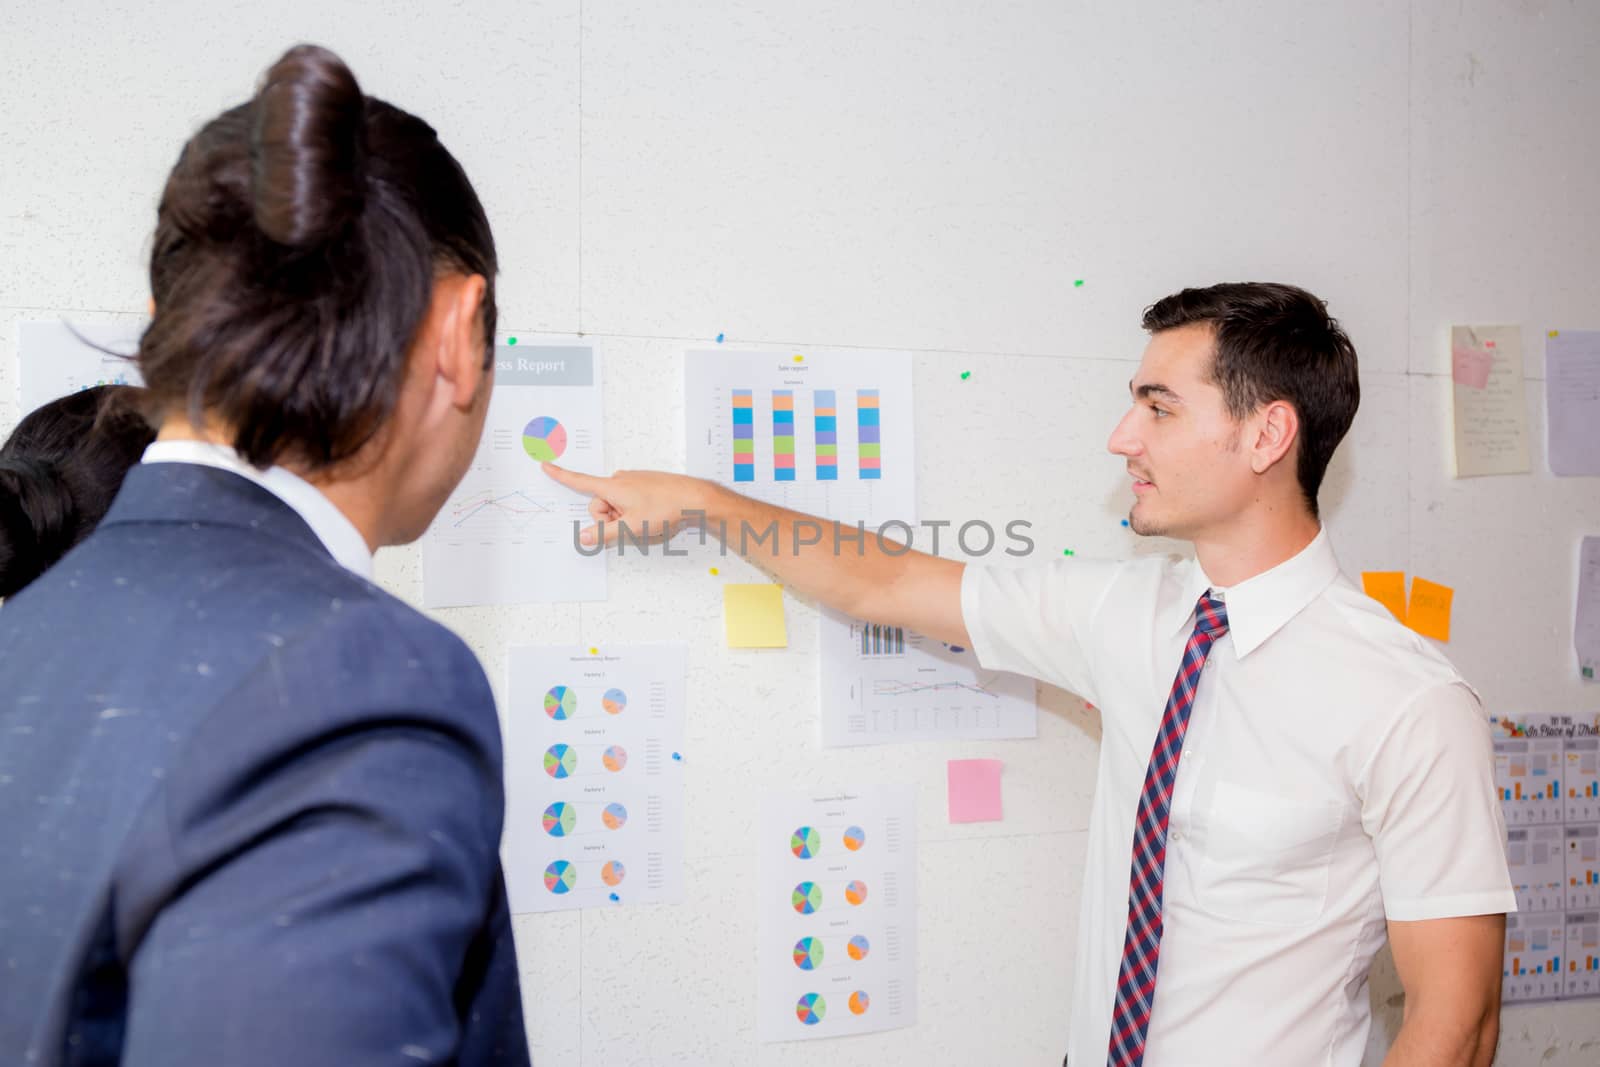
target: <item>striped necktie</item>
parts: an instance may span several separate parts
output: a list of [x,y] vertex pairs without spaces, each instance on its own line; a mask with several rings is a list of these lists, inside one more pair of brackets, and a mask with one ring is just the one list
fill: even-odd
[[1172,789],[1201,672],[1213,643],[1228,631],[1225,605],[1208,591],[1200,597],[1195,610],[1195,623],[1169,696],[1147,769],[1139,802],[1133,843],[1127,924],[1111,1027],[1107,1067],[1141,1067],[1155,990],[1163,925],[1163,881]]

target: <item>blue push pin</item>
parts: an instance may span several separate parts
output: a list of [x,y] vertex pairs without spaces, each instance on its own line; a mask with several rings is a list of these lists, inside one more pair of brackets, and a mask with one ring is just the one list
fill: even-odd
[[1121,520],[1121,526],[1125,528],[1129,527],[1129,520],[1125,518]]
[[673,760],[681,762],[682,758],[681,754],[677,752],[673,752],[672,755]]
[[620,898],[618,894],[613,891],[609,896],[610,900],[614,902],[619,902]]
[[719,333],[716,337],[716,343],[723,343],[725,334]]

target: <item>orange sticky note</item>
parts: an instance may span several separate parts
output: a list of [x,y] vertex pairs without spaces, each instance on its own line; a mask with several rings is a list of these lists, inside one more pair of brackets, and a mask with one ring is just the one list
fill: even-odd
[[729,648],[781,648],[788,646],[781,584],[729,584],[723,586],[726,642]]
[[1445,642],[1449,641],[1451,608],[1453,597],[1453,589],[1415,576],[1412,580],[1411,592],[1407,614],[1407,624],[1417,633]]
[[1362,583],[1365,593],[1385,606],[1403,624],[1407,621],[1405,572],[1361,572]]
[[1002,817],[1001,789],[1000,784],[1003,762],[996,759],[949,760],[947,766],[949,820],[952,824],[986,821],[1000,821]]

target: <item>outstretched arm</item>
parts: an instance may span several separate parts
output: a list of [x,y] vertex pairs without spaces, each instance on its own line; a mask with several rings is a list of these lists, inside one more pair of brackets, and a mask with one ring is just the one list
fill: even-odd
[[962,616],[961,581],[965,565],[880,540],[878,535],[753,500],[701,479],[654,471],[620,471],[609,477],[590,476],[545,464],[544,471],[561,484],[592,497],[589,509],[597,523],[579,534],[585,544],[614,544],[626,526],[628,537],[655,540],[682,529],[701,525],[732,549],[764,568],[796,592],[857,618],[908,628],[942,641],[971,645]]

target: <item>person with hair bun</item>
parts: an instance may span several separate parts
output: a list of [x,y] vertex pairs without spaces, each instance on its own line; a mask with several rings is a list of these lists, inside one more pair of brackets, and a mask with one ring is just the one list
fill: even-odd
[[0,853],[10,861],[0,892],[0,1045],[6,1060],[35,1065],[186,1065],[527,1064],[529,1057],[499,849],[504,810],[501,739],[492,693],[479,663],[457,636],[372,584],[372,552],[419,537],[467,469],[482,432],[493,376],[495,245],[470,180],[425,121],[366,94],[337,55],[303,44],[271,66],[252,99],[213,118],[185,144],[160,198],[149,269],[155,310],[137,353],[157,434],[96,531],[0,610]]
[[99,386],[64,396],[29,413],[0,448],[0,598],[11,597],[29,584],[87,536],[107,511],[129,468],[137,462],[155,434],[138,410],[139,388],[128,386]]

